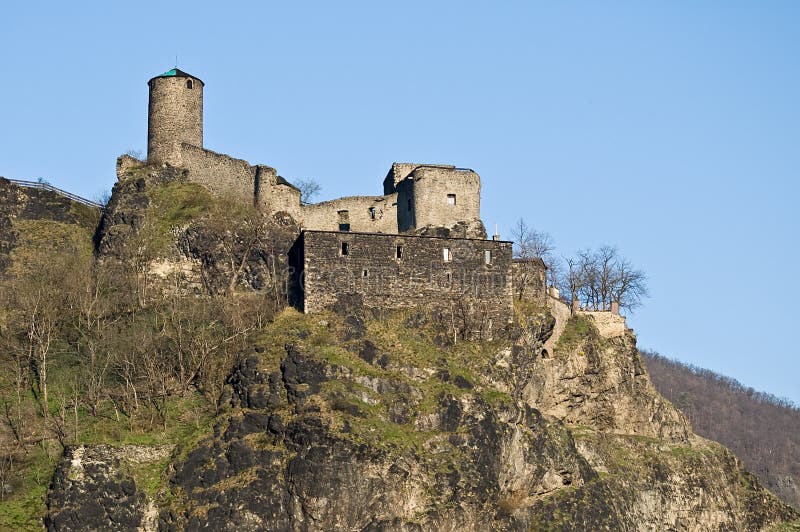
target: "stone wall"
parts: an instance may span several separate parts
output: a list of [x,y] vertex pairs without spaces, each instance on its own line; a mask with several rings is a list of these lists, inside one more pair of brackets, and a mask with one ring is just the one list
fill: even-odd
[[526,301],[530,301],[545,306],[547,299],[546,274],[546,267],[541,258],[527,259],[523,259],[515,258],[512,263],[512,269],[514,281],[514,297]]
[[302,219],[301,206],[301,191],[278,175],[275,169],[265,165],[258,165],[256,169],[255,198],[255,205],[265,211],[270,213],[285,212],[291,215],[298,222]]
[[237,159],[192,145],[184,143],[181,147],[180,159],[175,165],[188,170],[188,179],[201,185],[218,196],[227,196],[238,198],[251,204],[255,201],[255,184],[256,168],[252,166],[245,160]]
[[581,310],[577,314],[589,318],[597,328],[601,336],[608,338],[623,336],[627,330],[626,321],[624,317],[609,311],[585,311]]
[[[460,221],[468,221],[480,219],[480,178],[477,173],[469,170],[449,169],[426,167],[418,167],[413,173],[415,218],[417,229],[427,226],[448,226]],[[450,203],[448,196],[455,196],[455,204]]]
[[572,315],[570,306],[559,298],[548,295],[546,298],[547,305],[555,319],[555,323],[553,331],[549,339],[545,342],[544,346],[548,353],[552,354],[559,339]]
[[387,196],[354,196],[308,205],[302,207],[302,224],[304,228],[314,230],[340,230],[340,224],[345,224],[349,226],[349,230],[357,232],[398,233],[397,212],[397,194],[392,194]]
[[[423,306],[430,309],[451,310],[456,306],[482,312],[493,329],[504,327],[512,317],[511,243],[502,241],[356,233],[317,231],[304,231],[298,241],[291,262],[299,270],[302,283],[300,297],[305,313],[337,308],[345,300],[367,308],[388,309],[403,309]],[[450,260],[445,260],[445,249],[449,250]]]
[[[150,79],[149,86],[148,136],[148,162],[153,163],[166,162],[178,166],[181,144],[185,143],[202,148],[203,144],[203,83],[196,78],[182,77],[165,77],[161,76]],[[187,87],[187,81],[192,81],[192,88]]]

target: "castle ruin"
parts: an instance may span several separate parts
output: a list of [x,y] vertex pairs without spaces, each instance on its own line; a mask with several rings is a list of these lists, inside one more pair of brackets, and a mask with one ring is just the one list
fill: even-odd
[[[203,146],[203,80],[176,68],[149,79],[147,164],[168,165],[186,170],[187,179],[202,186],[214,194],[245,202],[270,215],[290,216],[300,229],[288,260],[292,271],[288,293],[293,304],[306,312],[340,308],[344,300],[364,308],[389,309],[424,307],[463,315],[480,316],[480,322],[491,330],[503,327],[512,320],[515,291],[526,299],[546,303],[543,262],[539,261],[523,265],[512,260],[512,242],[488,239],[480,214],[481,177],[473,170],[438,164],[393,163],[382,182],[382,194],[347,197],[311,204],[301,202],[301,191],[267,165],[255,164],[209,150]],[[524,290],[515,290],[514,276],[530,269]],[[124,160],[118,171],[126,171]]]
[[264,165],[251,165],[246,161],[208,150],[203,147],[203,81],[176,68],[150,79],[149,84],[148,140],[147,162],[153,164],[167,163],[187,170],[190,179],[218,195],[227,195],[248,202],[267,212],[286,212],[304,229],[383,233],[391,234],[415,232],[466,238],[486,238],[486,232],[480,218],[480,176],[472,170],[446,165],[394,163],[383,180],[383,195],[348,197],[306,205],[302,204],[299,190],[276,172],[274,168]]

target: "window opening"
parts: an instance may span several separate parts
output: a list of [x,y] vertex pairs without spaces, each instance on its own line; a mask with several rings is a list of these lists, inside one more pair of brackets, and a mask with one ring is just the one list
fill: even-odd
[[450,262],[452,259],[452,255],[450,250],[451,249],[446,247],[444,248],[443,249],[443,260],[446,262]]
[[401,245],[397,245],[396,248],[396,259],[400,259],[402,258],[403,250],[403,246]]
[[456,205],[456,195],[454,194],[447,194],[447,204],[450,205]]
[[345,256],[349,255],[349,244],[346,242],[342,242],[341,245],[341,256]]
[[341,210],[337,211],[338,219],[339,231],[350,231],[349,210]]
[[189,79],[188,81],[187,79],[186,85],[187,89],[193,89],[193,80]]
[[376,208],[374,207],[370,207],[369,210],[369,214],[371,219],[374,220],[376,219]]
[[485,250],[484,255],[485,264],[491,264],[492,260],[492,254],[491,250]]

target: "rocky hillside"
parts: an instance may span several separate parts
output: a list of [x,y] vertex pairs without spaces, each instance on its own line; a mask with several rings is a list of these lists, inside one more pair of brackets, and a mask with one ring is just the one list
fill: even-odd
[[30,256],[40,250],[91,253],[93,237],[101,215],[100,210],[71,200],[52,191],[18,186],[0,176],[0,274],[18,272],[23,269]]
[[[545,312],[525,311],[530,324],[495,342],[442,344],[433,323],[424,314],[372,317],[305,316],[287,309],[267,327],[229,375],[212,434],[187,447],[177,449],[151,500],[142,494],[131,476],[121,478],[113,460],[102,462],[103,476],[76,483],[76,449],[70,451],[58,470],[51,494],[50,529],[72,530],[77,516],[95,515],[97,528],[112,529],[116,523],[152,522],[153,507],[159,508],[159,526],[168,530],[480,530],[602,529],[617,530],[758,530],[799,516],[761,487],[728,449],[691,434],[684,418],[652,389],[631,335],[603,339],[588,321],[573,318],[553,354],[543,357],[541,348],[553,325]],[[98,502],[93,495],[99,491],[110,495]],[[537,404],[530,397],[549,398]]]
[[696,433],[720,442],[732,449],[746,465],[771,491],[796,508],[800,508],[800,409],[786,401],[748,388],[734,380],[704,369],[686,365],[651,352],[644,352],[643,356],[656,388],[689,418]]
[[[0,325],[0,404],[4,417],[0,429],[0,526],[13,529],[84,530],[575,530],[763,530],[799,519],[797,512],[768,493],[727,448],[693,434],[687,419],[653,388],[630,330],[598,328],[590,318],[527,305],[517,307],[515,324],[491,340],[470,340],[447,333],[439,317],[423,311],[378,315],[343,306],[338,314],[303,315],[281,304],[281,261],[295,229],[290,219],[265,219],[256,212],[210,196],[171,167],[151,168],[121,158],[120,178],[97,234],[97,260],[89,274],[60,277],[62,252],[36,256],[47,275],[1,276],[4,320]],[[47,301],[46,338],[40,322],[41,301]]]

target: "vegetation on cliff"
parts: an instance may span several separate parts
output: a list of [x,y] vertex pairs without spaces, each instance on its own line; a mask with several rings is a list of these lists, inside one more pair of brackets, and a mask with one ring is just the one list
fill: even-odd
[[24,238],[25,221],[15,217],[10,228],[19,242],[10,253],[12,266],[0,282],[0,528],[39,529],[44,521],[50,530],[109,529],[331,530],[623,529],[643,528],[758,529],[796,518],[796,513],[766,492],[727,449],[692,435],[685,418],[653,389],[630,331],[604,337],[589,319],[571,318],[552,352],[544,348],[557,323],[548,309],[520,301],[514,323],[488,341],[453,333],[453,324],[424,310],[392,313],[370,312],[344,305],[340,313],[305,315],[287,307],[278,283],[279,255],[295,228],[287,220],[265,219],[246,207],[235,210],[186,184],[178,170],[132,167],[118,183],[100,227],[93,256],[89,231],[76,240],[59,239],[67,248],[48,248],[49,238]]

